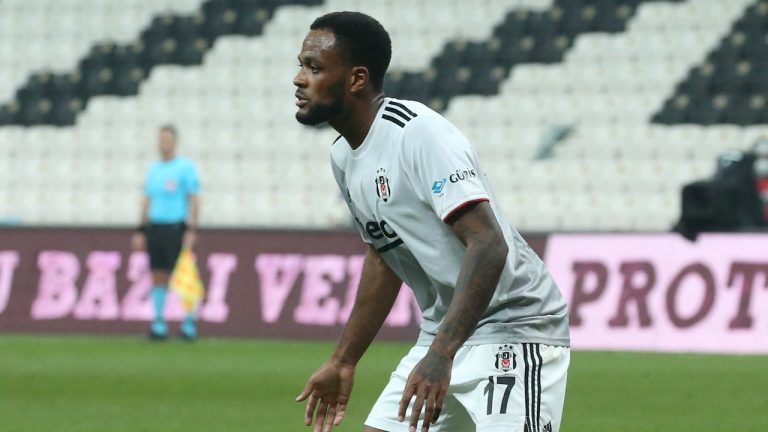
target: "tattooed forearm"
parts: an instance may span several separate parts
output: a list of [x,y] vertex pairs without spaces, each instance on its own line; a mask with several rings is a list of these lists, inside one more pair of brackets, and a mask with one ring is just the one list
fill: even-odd
[[434,351],[430,351],[425,356],[420,363],[419,371],[424,379],[433,382],[438,382],[444,379],[450,375],[450,368],[446,368],[446,357]]
[[489,304],[506,261],[508,248],[488,204],[482,203],[455,222],[452,227],[457,236],[468,246],[466,252],[456,286],[456,292],[436,338],[432,346],[433,351],[452,357],[458,349],[470,336]]

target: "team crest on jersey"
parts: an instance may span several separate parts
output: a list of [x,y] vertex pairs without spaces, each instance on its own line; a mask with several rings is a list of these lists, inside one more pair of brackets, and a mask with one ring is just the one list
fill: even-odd
[[379,198],[386,202],[391,198],[391,192],[388,179],[386,176],[386,171],[384,168],[380,168],[377,172],[375,180],[376,186],[376,191]]
[[508,372],[516,367],[516,356],[513,351],[513,346],[509,344],[505,344],[501,346],[500,345],[498,353],[496,354],[495,367],[503,372]]
[[165,183],[165,187],[166,191],[170,192],[174,192],[177,188],[177,184],[175,180],[173,179],[167,179]]

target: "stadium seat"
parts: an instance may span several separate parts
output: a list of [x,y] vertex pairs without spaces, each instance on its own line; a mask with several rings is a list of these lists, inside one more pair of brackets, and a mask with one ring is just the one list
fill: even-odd
[[[768,3],[762,0],[753,3],[745,10],[738,21],[734,23],[733,31],[722,36],[718,47],[710,52],[705,63],[692,69],[685,80],[677,86],[676,92],[667,101],[654,117],[655,121],[667,124],[691,122],[707,125],[725,123],[744,125],[759,124],[765,120],[759,108],[750,108],[749,99],[756,94],[764,94],[766,79],[757,77],[759,69],[754,68],[756,64],[764,65],[768,50],[765,40],[768,35],[768,28],[763,24],[768,16]],[[694,103],[676,104],[684,94],[693,99]],[[753,102],[759,107],[759,99]]]
[[[55,224],[134,224],[141,173],[155,156],[155,127],[171,121],[181,130],[181,150],[200,164],[207,204],[218,211],[204,214],[204,224],[220,226],[298,226],[327,227],[348,222],[343,201],[327,198],[336,188],[327,165],[328,147],[336,136],[330,128],[312,129],[297,126],[293,116],[291,77],[295,74],[295,57],[309,21],[325,11],[363,8],[379,18],[391,32],[395,53],[385,86],[387,94],[420,100],[444,112],[475,144],[503,207],[521,230],[667,230],[679,211],[674,197],[682,183],[711,174],[712,158],[727,147],[746,148],[766,127],[765,44],[761,42],[765,1],[737,0],[726,2],[484,0],[482,8],[451,0],[434,12],[407,0],[376,2],[349,0],[265,2],[206,0],[112,3],[40,0],[57,12],[38,20],[44,9],[16,0],[0,2],[0,53],[10,67],[0,68],[0,95],[7,94],[0,106],[0,142],[22,142],[1,149],[7,160],[24,160],[8,171],[17,175],[44,169],[69,191],[54,206],[80,205],[87,211],[39,215],[47,198],[44,185],[35,185],[30,199],[8,192],[15,186],[0,182],[0,195],[8,198],[24,222]],[[552,158],[547,159],[546,140],[557,129],[569,130],[553,144]],[[115,191],[137,196],[126,205],[109,201]],[[98,206],[118,206],[123,214],[106,214]],[[80,194],[81,185],[95,184],[93,192]],[[284,173],[297,181],[276,181]],[[434,24],[423,26],[427,13]],[[22,35],[29,43],[19,48]],[[415,11],[404,15],[404,6]]]

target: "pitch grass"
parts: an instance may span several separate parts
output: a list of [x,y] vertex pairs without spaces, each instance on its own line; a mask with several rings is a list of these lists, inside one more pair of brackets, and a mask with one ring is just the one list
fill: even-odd
[[[80,432],[128,431],[132,432],[259,431],[269,432],[310,431],[302,425],[303,405],[293,402],[311,371],[325,359],[332,347],[330,343],[203,339],[193,344],[180,342],[150,343],[137,338],[115,337],[23,336],[0,336],[0,430],[7,432],[35,431]],[[768,357],[575,352],[572,356],[563,432],[625,431],[768,431]],[[410,346],[403,344],[376,343],[361,364],[347,418],[337,431],[362,431],[361,424],[392,369]]]

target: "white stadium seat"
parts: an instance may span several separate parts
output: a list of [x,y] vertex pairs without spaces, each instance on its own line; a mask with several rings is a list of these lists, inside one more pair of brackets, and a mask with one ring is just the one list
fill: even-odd
[[[0,222],[14,216],[29,224],[128,225],[135,223],[142,176],[156,154],[155,131],[158,125],[171,122],[179,127],[181,152],[193,158],[200,168],[205,197],[202,223],[209,226],[290,227],[327,228],[350,223],[345,209],[328,166],[328,150],[336,135],[330,128],[306,128],[295,123],[292,84],[300,44],[313,18],[330,10],[361,9],[380,19],[393,38],[394,54],[390,71],[423,71],[449,41],[486,41],[496,25],[512,10],[546,11],[554,3],[550,0],[446,0],[436,10],[429,1],[326,0],[321,6],[281,6],[258,37],[228,36],[217,39],[199,67],[156,66],[135,97],[93,97],[73,128],[0,127],[0,197],[8,208],[0,208]],[[768,132],[766,127],[655,125],[649,121],[680,80],[717,44],[752,0],[703,0],[682,2],[643,2],[622,33],[581,33],[560,63],[515,65],[494,96],[460,96],[452,99],[445,114],[475,145],[502,206],[518,229],[525,231],[667,230],[679,214],[679,190],[684,183],[711,175],[716,155],[729,148],[746,149],[755,138]],[[203,0],[179,0],[106,2],[98,0],[0,0],[0,99],[7,102],[30,74],[43,70],[70,71],[94,44],[106,41],[134,42],[155,15],[167,12],[190,14],[198,12]],[[549,134],[557,127],[569,127],[571,132],[554,145],[553,158],[537,160]],[[422,25],[427,13],[432,25]],[[62,193],[51,193],[57,184]]]

